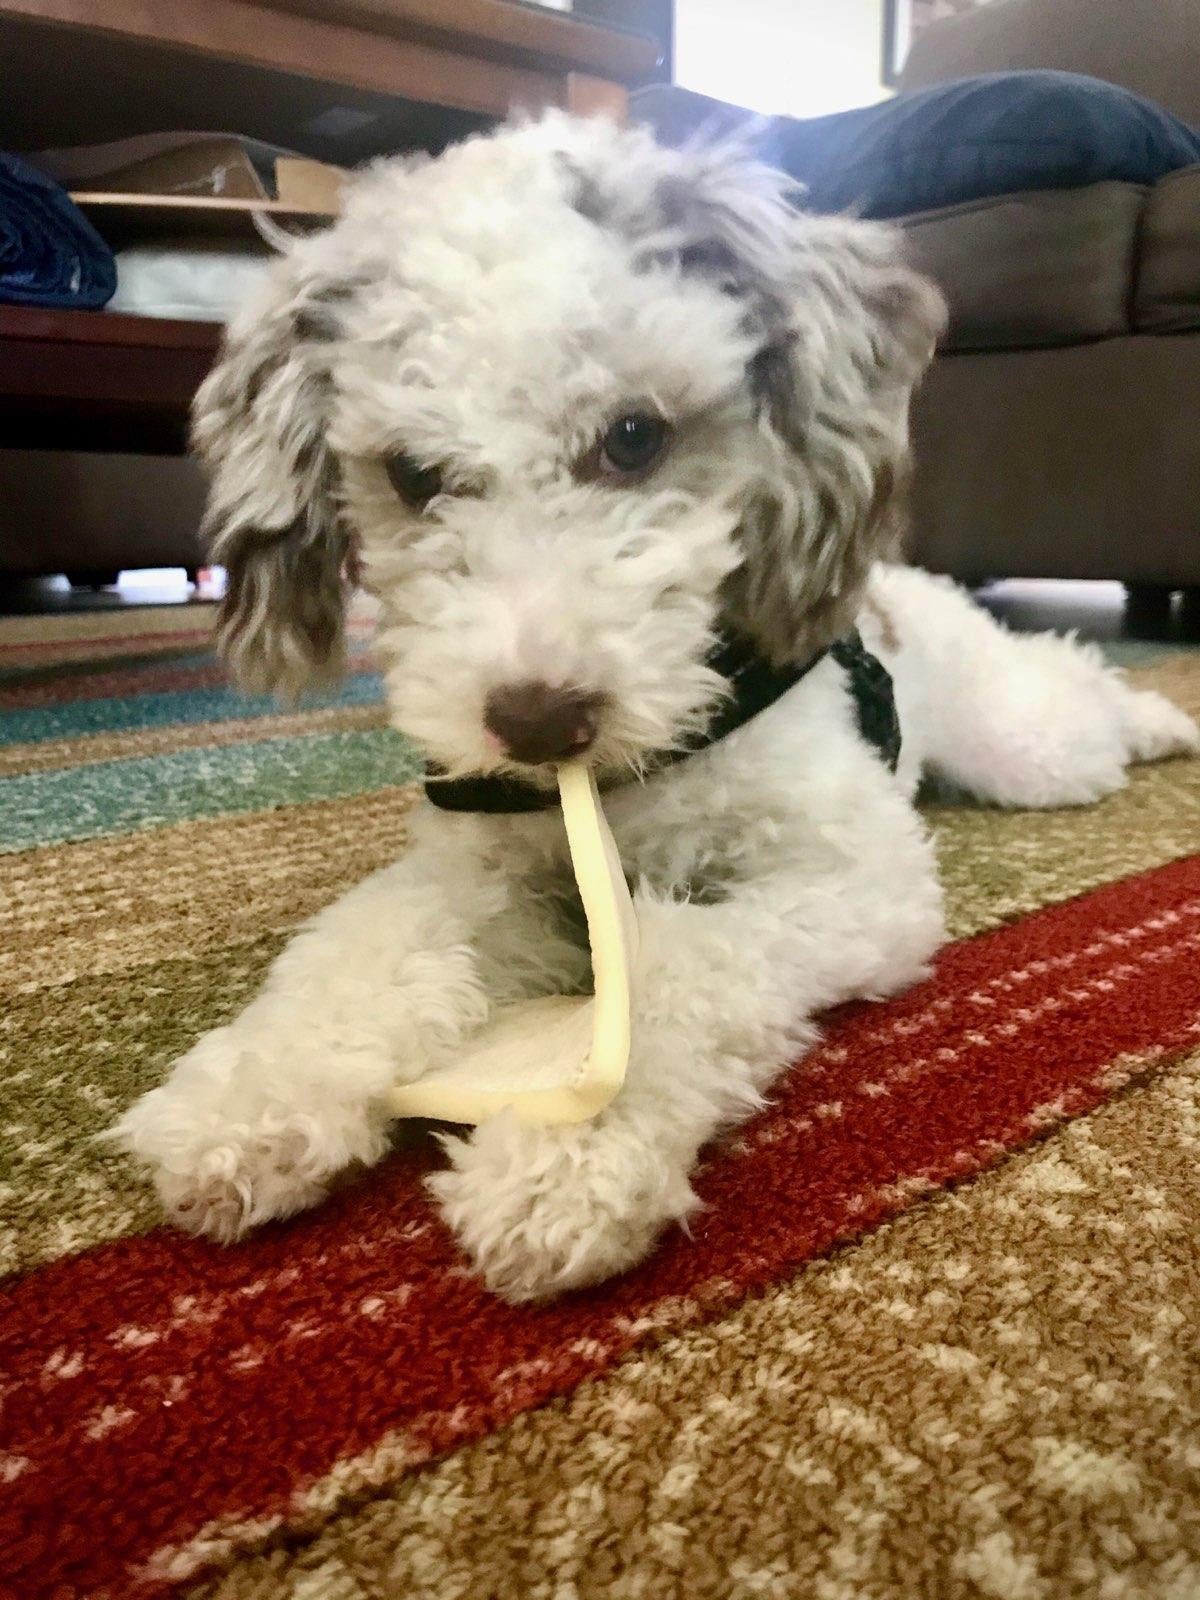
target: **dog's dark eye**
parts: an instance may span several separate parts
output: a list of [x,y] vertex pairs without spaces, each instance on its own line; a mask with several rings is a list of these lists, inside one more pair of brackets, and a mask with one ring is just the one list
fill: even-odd
[[599,464],[601,472],[611,476],[644,473],[656,463],[664,452],[670,436],[670,428],[663,419],[652,413],[638,411],[623,415],[610,425],[602,440]]
[[386,459],[385,466],[390,482],[403,502],[413,510],[423,510],[433,498],[443,491],[443,479],[441,469],[435,466],[426,468],[404,452],[397,452]]

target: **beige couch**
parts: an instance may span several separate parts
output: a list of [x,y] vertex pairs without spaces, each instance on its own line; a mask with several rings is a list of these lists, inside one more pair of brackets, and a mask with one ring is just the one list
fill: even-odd
[[[1122,579],[1134,587],[1200,587],[1200,169],[1199,165],[1174,172],[1150,189],[1119,182],[1006,196],[904,218],[916,256],[945,287],[953,310],[950,336],[915,405],[914,558],[965,579],[1007,575]],[[992,71],[1048,67],[1088,74],[1131,88],[1194,125],[1200,125],[1200,9],[1195,0],[994,0],[981,9],[932,27],[917,40],[903,75],[902,90]]]

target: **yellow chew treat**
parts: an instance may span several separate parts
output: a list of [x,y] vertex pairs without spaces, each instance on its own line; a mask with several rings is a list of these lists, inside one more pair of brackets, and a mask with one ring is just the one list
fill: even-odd
[[500,1008],[487,1026],[465,1043],[453,1064],[391,1091],[396,1114],[474,1124],[510,1108],[525,1122],[544,1125],[574,1123],[594,1116],[614,1098],[624,1081],[630,1049],[630,970],[637,951],[637,927],[629,892],[613,838],[605,820],[591,770],[578,761],[558,768],[558,782],[572,865],[587,920],[594,978],[593,996],[552,996]]

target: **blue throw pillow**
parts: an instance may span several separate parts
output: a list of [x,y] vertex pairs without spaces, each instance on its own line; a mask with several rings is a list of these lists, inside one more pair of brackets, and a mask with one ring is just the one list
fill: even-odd
[[1076,187],[1113,179],[1150,186],[1172,170],[1200,161],[1200,134],[1157,106],[1125,89],[1090,77],[1055,71],[1030,71],[982,75],[900,95],[876,105],[814,119],[774,118],[765,139],[764,155],[808,186],[807,206],[822,212],[850,211],[867,217],[886,218],[1022,190]]

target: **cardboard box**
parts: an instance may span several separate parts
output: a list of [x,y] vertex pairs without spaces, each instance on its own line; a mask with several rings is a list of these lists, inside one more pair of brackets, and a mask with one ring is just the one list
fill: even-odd
[[108,144],[42,152],[31,160],[67,187],[72,197],[114,249],[146,239],[203,237],[257,238],[254,213],[269,215],[278,225],[306,231],[331,221],[339,210],[344,170],[236,135],[198,132],[145,135]]

